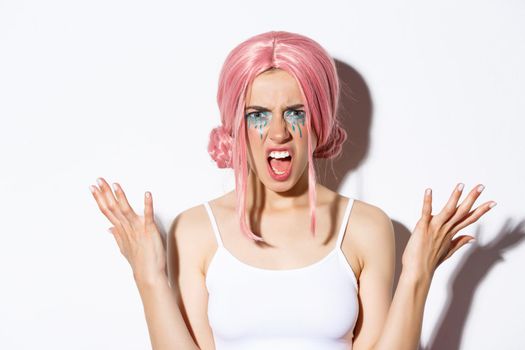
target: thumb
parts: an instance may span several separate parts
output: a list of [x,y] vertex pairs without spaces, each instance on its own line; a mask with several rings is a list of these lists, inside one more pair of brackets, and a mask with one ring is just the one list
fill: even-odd
[[146,193],[145,191],[144,202],[144,210],[145,226],[146,230],[149,230],[156,229],[154,221],[154,216],[153,201],[152,197],[151,192],[147,191]]

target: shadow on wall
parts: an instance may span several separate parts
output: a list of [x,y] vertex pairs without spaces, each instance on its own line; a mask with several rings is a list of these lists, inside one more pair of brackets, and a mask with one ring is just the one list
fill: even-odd
[[[427,350],[452,350],[459,349],[462,342],[462,335],[474,297],[475,291],[485,277],[496,263],[504,260],[503,253],[517,246],[525,237],[525,218],[514,225],[509,218],[495,238],[484,246],[474,243],[467,253],[462,255],[456,270],[451,276],[448,288],[448,294],[444,309],[426,347],[420,345],[418,349]],[[370,92],[362,76],[350,66],[336,59],[336,64],[341,85],[341,98],[339,108],[337,112],[344,128],[349,136],[343,146],[342,155],[332,161],[320,159],[316,160],[316,171],[319,182],[334,191],[339,192],[345,176],[357,169],[359,165],[366,158],[370,142],[370,128],[373,110]],[[396,239],[396,265],[394,283],[394,291],[397,286],[402,266],[402,255],[412,232],[400,222],[393,220]],[[478,225],[478,232],[474,235],[479,243],[482,234]]]
[[341,61],[335,60],[340,83],[340,99],[337,114],[342,124],[342,128],[346,131],[348,136],[346,141],[342,146],[342,152],[337,158],[332,160],[318,159],[315,162],[318,181],[330,189],[337,192],[343,182],[346,175],[357,169],[360,163],[366,158],[369,147],[370,139],[370,128],[373,110],[371,98],[367,85],[361,75],[355,70]]

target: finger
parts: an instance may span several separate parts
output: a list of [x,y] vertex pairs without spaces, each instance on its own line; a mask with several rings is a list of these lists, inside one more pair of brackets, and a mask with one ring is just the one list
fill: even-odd
[[448,232],[452,226],[453,227],[460,221],[466,217],[470,211],[476,200],[480,195],[484,188],[484,185],[479,184],[473,188],[470,192],[467,197],[460,205],[457,209],[454,215],[448,220],[444,226],[444,231]]
[[432,209],[432,192],[431,188],[427,188],[425,191],[423,203],[422,214],[422,218],[428,222],[429,219],[430,221]]
[[116,202],[116,200],[110,187],[106,180],[101,177],[100,177],[98,178],[97,179],[97,183],[101,191],[104,195],[108,202]]
[[427,188],[425,191],[423,200],[423,204],[420,218],[416,224],[416,228],[420,226],[422,230],[426,231],[429,223],[431,221],[432,215],[431,216],[432,208],[432,192],[431,188]]
[[119,221],[117,217],[110,211],[107,205],[105,197],[99,189],[98,187],[94,186],[90,186],[90,189],[96,201],[98,206],[101,211],[108,219],[115,226],[119,224]]
[[464,185],[463,183],[458,183],[450,196],[448,201],[441,211],[435,217],[436,222],[441,226],[451,218],[453,214],[455,214],[457,207],[457,202],[461,196]]
[[97,183],[104,199],[107,207],[113,214],[115,216],[117,216],[115,212],[118,208],[118,203],[109,185],[104,179],[100,177],[100,178],[97,179]]
[[124,192],[121,186],[117,183],[113,183],[113,188],[117,197],[118,203],[122,213],[131,221],[135,220],[137,216],[136,214],[130,205]]
[[107,182],[102,178],[98,178],[97,181],[100,187],[102,193],[105,199],[106,205],[109,210],[118,220],[118,224],[114,224],[120,229],[123,229],[125,232],[129,232],[129,234],[133,234],[133,230],[132,226],[126,217],[121,212],[119,204],[115,198],[111,188]]
[[152,196],[150,192],[146,192],[145,194],[144,203],[144,210],[145,226],[147,230],[155,227],[154,220],[153,203]]
[[466,244],[474,240],[475,240],[475,238],[471,236],[464,235],[456,238],[451,241],[451,245],[449,250],[445,257],[441,259],[440,263],[444,261],[454,254],[456,251]]
[[497,203],[493,201],[489,201],[479,206],[466,217],[451,229],[447,236],[453,237],[457,232],[469,225],[475,222],[483,215],[496,205]]

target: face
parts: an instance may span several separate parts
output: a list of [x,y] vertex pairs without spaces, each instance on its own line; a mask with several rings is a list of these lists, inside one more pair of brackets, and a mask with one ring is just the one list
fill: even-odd
[[306,126],[306,114],[298,83],[290,74],[283,70],[278,69],[265,72],[256,77],[247,92],[245,116],[249,164],[251,170],[266,187],[277,192],[289,191],[303,176],[307,175],[308,155],[308,138],[312,135],[312,151],[318,143],[315,134],[309,135]]

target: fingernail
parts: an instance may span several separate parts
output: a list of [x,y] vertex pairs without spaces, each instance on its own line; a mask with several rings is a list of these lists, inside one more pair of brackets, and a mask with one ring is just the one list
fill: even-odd
[[464,185],[465,184],[462,183],[458,184],[457,189],[458,191],[462,191],[464,187]]
[[100,178],[98,178],[97,181],[98,185],[101,186],[103,185],[102,179]]
[[148,192],[145,193],[147,194],[145,194],[147,198],[150,198],[151,196],[152,195]]
[[116,183],[113,183],[112,186],[115,191],[119,190],[118,189],[118,187]]
[[483,184],[482,186],[481,184],[480,186],[478,186],[477,190],[479,191],[477,192],[482,192],[484,188]]
[[426,195],[430,195],[431,191],[430,187],[429,189],[428,187],[425,192]]
[[492,208],[498,204],[496,202],[492,202],[489,204],[489,208]]
[[472,239],[467,243],[475,243],[476,241],[476,239]]
[[89,188],[92,194],[93,193],[94,195],[95,191],[95,187],[92,185],[90,185]]

